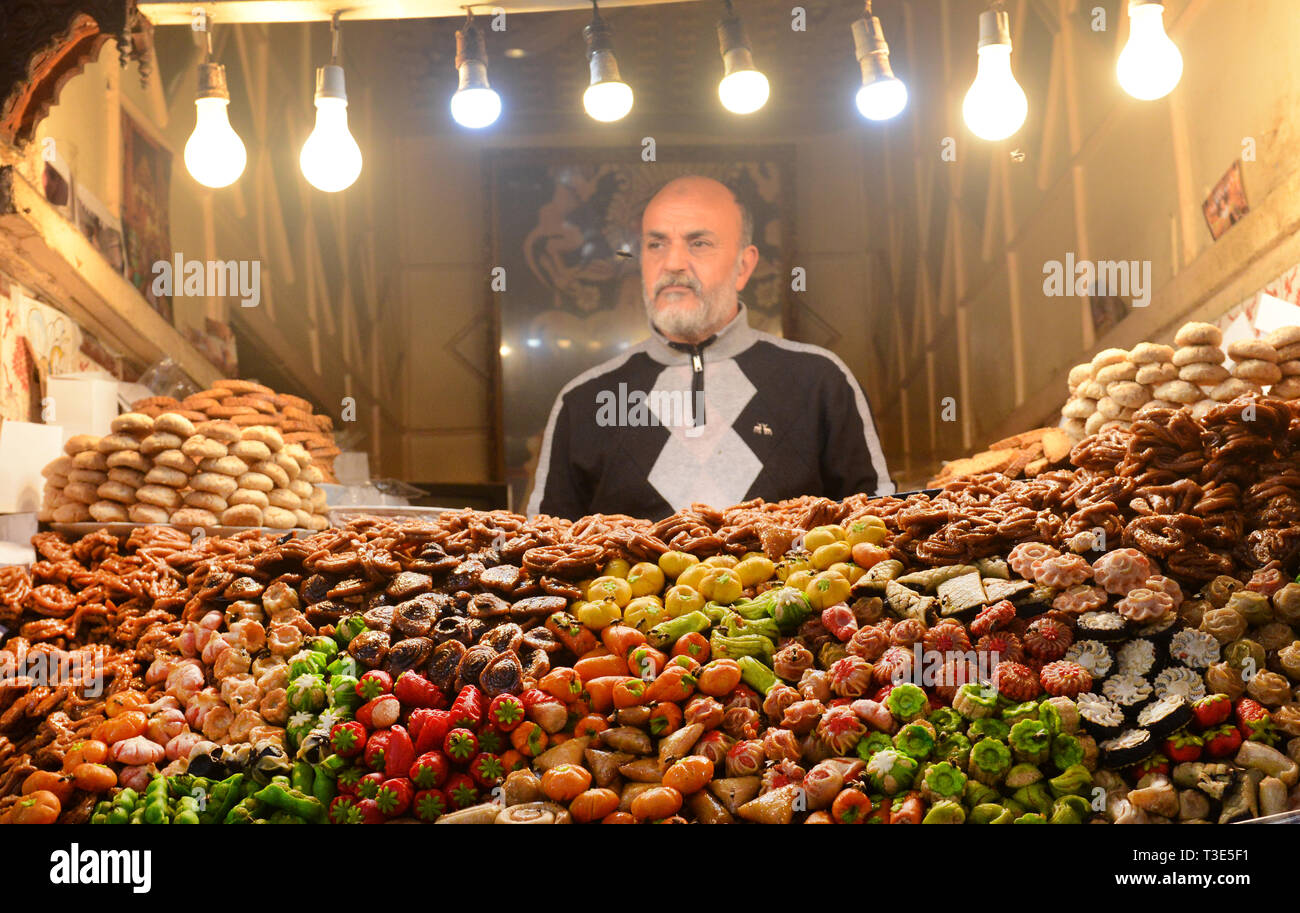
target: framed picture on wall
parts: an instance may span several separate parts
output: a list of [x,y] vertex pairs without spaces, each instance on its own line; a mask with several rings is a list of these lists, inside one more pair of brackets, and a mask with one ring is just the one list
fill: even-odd
[[1233,225],[1250,211],[1242,179],[1240,161],[1235,161],[1215,186],[1203,204],[1203,211],[1213,238],[1217,240]]
[[502,150],[489,155],[485,168],[489,203],[491,267],[503,269],[505,291],[489,291],[497,332],[498,463],[507,481],[512,509],[521,510],[526,500],[549,413],[559,391],[573,378],[646,338],[649,331],[642,297],[639,264],[641,214],[650,198],[665,182],[688,173],[712,177],[730,186],[752,214],[759,261],[742,295],[754,327],[781,336],[790,328],[789,265],[793,244],[793,146],[688,147],[649,163],[623,148]]
[[123,172],[122,222],[126,248],[126,275],[155,310],[171,321],[173,317],[171,297],[153,294],[153,265],[157,261],[170,261],[172,257],[169,222],[169,200],[171,157],[170,150],[150,136],[131,115],[122,111]]

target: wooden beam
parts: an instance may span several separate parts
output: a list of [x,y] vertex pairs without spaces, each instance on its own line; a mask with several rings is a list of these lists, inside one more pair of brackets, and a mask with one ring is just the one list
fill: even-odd
[[[201,3],[197,0],[136,0],[141,13],[155,25],[190,25],[194,8],[203,8],[217,23],[328,22],[335,10],[340,10],[343,21],[463,17],[465,0],[374,0],[348,8],[335,0],[207,0]],[[590,3],[576,0],[495,0],[480,5],[479,15],[486,18],[493,7],[499,7],[511,14],[590,9]],[[683,2],[683,0],[602,0],[601,6],[607,9]]]
[[222,373],[145,300],[138,290],[70,223],[11,164],[0,166],[0,270],[65,312],[83,328],[143,367],[169,357],[196,381],[205,386],[220,378]]

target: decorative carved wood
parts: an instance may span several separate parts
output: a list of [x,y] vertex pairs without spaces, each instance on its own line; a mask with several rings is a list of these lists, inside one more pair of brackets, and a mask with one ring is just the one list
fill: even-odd
[[95,59],[106,40],[115,39],[123,66],[130,60],[145,61],[153,27],[139,14],[134,0],[6,0],[0,6],[0,138],[17,146],[31,141],[37,124],[45,117],[66,81]]

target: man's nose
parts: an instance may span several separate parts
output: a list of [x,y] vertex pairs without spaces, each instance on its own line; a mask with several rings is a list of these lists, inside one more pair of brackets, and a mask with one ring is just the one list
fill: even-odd
[[687,245],[681,242],[673,242],[669,244],[664,263],[665,271],[677,273],[686,271],[688,266]]

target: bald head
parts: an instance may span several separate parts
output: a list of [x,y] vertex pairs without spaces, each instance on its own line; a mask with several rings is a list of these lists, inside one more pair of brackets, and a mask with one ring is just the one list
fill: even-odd
[[642,222],[642,275],[645,304],[649,320],[671,340],[696,344],[721,329],[738,311],[738,297],[757,263],[758,252],[751,242],[752,228],[747,212],[730,189],[714,179],[690,174],[673,180],[660,189],[647,205]]

